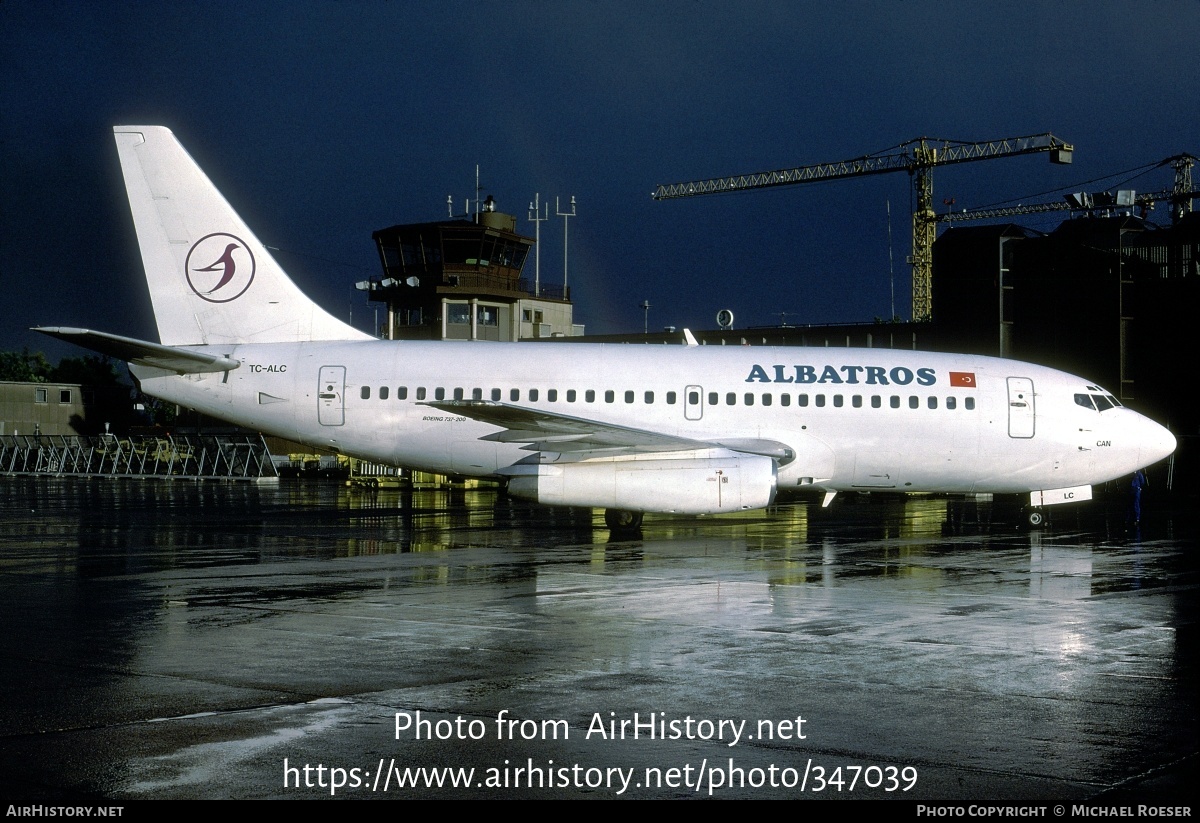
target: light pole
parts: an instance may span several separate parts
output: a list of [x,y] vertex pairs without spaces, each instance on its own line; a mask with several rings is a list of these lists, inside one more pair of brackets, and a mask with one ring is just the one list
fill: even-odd
[[534,296],[540,296],[540,223],[548,219],[548,204],[545,208],[546,213],[543,217],[543,210],[540,203],[540,193],[535,193],[535,200],[529,204],[529,221],[535,222],[535,279]]
[[563,300],[568,299],[568,219],[576,215],[576,201],[575,196],[571,196],[570,207],[570,212],[563,212],[559,207],[559,200],[556,196],[556,215],[564,218],[564,262],[563,273],[564,279]]

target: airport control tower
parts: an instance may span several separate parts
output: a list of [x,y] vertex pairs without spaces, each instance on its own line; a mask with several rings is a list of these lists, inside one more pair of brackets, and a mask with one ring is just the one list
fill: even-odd
[[387,304],[387,320],[377,332],[386,339],[438,339],[512,341],[533,338],[575,336],[583,333],[583,327],[573,324],[573,309],[568,289],[522,277],[523,268],[536,240],[516,233],[516,217],[495,210],[494,200],[489,196],[474,216],[437,222],[398,225],[373,232],[384,274],[356,285],[367,292],[370,300]]

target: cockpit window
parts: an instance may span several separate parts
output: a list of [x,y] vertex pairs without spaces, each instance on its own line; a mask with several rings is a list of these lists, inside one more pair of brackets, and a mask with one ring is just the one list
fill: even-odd
[[1102,412],[1115,407],[1120,407],[1121,403],[1112,395],[1097,387],[1088,386],[1090,393],[1074,393],[1074,402],[1082,407],[1096,410]]

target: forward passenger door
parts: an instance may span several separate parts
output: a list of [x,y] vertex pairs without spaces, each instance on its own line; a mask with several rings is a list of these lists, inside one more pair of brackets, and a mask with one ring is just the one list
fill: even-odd
[[1008,414],[1009,436],[1015,438],[1032,438],[1035,433],[1035,398],[1032,380],[1028,378],[1016,377],[1009,377],[1007,381],[1008,391]]

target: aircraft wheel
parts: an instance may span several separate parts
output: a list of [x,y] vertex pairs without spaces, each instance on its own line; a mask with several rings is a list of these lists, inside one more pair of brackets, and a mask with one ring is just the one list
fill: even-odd
[[1044,525],[1045,521],[1045,515],[1042,510],[1035,508],[1029,510],[1027,514],[1027,521],[1029,526],[1033,528],[1038,528]]
[[641,527],[643,519],[643,513],[634,511],[611,509],[605,509],[605,522],[609,529],[615,531],[628,531],[635,530]]

